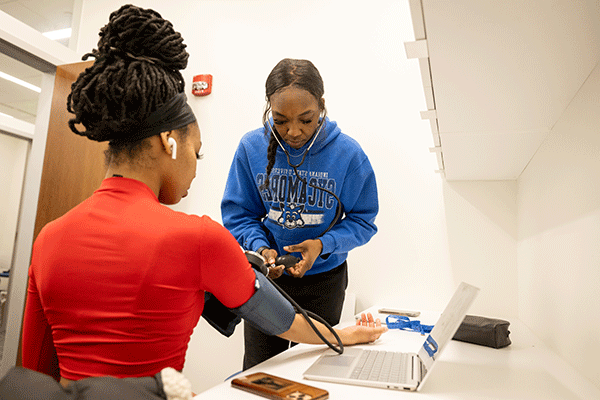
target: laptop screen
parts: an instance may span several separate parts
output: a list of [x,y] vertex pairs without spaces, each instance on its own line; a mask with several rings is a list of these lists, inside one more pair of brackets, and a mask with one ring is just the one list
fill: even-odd
[[420,349],[418,353],[428,372],[430,371],[433,364],[439,357],[443,349],[452,338],[466,315],[468,309],[477,295],[479,289],[466,283],[462,282],[459,286],[448,304]]

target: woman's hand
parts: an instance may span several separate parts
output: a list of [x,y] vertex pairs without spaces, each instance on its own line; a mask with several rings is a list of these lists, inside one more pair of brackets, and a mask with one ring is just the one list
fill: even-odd
[[283,273],[285,267],[283,265],[275,266],[276,259],[278,255],[277,251],[273,249],[264,249],[261,255],[265,258],[268,268],[268,277],[272,279],[276,279],[280,277]]
[[268,269],[268,274],[267,276],[272,279],[276,279],[280,277],[283,273],[285,268],[285,266],[281,265],[277,266],[269,266]]
[[369,327],[377,326],[381,326],[381,322],[379,318],[375,320],[372,315],[371,313],[361,313],[361,317],[356,320],[356,325],[359,326],[371,326]]
[[361,318],[357,320],[355,325],[347,327],[339,331],[343,343],[348,345],[373,342],[389,329],[385,326],[382,326],[379,318],[374,319],[371,313],[366,314],[362,313]]
[[288,273],[294,277],[299,278],[303,277],[306,272],[311,269],[315,261],[322,251],[322,242],[318,239],[310,239],[295,245],[290,245],[283,248],[290,253],[296,252],[300,252],[303,258],[294,266],[288,269],[287,268]]

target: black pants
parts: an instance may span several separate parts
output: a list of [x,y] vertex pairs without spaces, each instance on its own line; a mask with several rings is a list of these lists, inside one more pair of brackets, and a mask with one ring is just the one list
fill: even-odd
[[[320,274],[306,275],[302,278],[294,278],[285,274],[273,281],[279,286],[303,308],[320,316],[332,326],[339,323],[348,282],[347,263],[345,262],[339,266],[329,271]],[[244,342],[245,350],[243,366],[244,371],[284,351],[290,347],[290,342],[275,336],[268,336],[244,321]]]

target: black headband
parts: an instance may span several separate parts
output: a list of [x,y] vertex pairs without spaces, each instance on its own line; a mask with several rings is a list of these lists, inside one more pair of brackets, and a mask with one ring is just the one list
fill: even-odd
[[197,120],[187,101],[185,93],[179,93],[152,113],[135,129],[135,133],[125,139],[126,142],[133,142],[168,131],[178,129],[188,125]]

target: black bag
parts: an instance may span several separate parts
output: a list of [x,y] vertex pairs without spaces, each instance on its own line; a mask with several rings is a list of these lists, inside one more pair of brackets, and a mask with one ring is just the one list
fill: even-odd
[[511,341],[509,337],[510,331],[508,330],[510,323],[504,320],[470,315],[466,315],[463,321],[453,338],[455,340],[481,345],[498,349],[510,345]]

